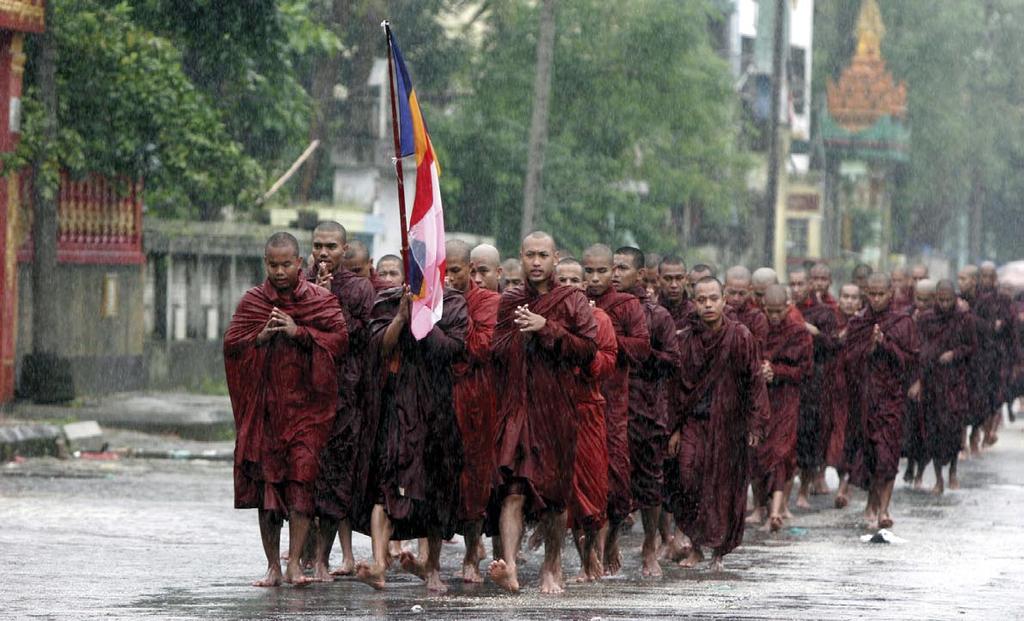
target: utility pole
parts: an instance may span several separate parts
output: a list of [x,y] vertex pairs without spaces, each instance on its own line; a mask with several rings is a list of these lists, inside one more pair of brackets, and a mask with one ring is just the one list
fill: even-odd
[[59,288],[57,276],[57,241],[58,219],[56,199],[57,195],[54,149],[58,130],[56,69],[57,51],[54,30],[57,26],[52,19],[52,2],[47,2],[45,8],[46,30],[39,35],[38,57],[35,66],[39,97],[43,112],[40,150],[32,163],[31,192],[33,211],[32,237],[34,249],[32,271],[32,350],[35,355],[56,354],[59,336],[58,315],[61,311],[60,305],[52,302],[52,296]]
[[786,11],[785,0],[775,0],[773,30],[772,81],[769,125],[770,129],[767,179],[764,210],[765,218],[765,232],[764,265],[774,266],[774,258],[775,208],[777,203],[781,162],[781,152],[779,136],[779,119],[781,112],[781,94],[783,74],[784,40]]
[[540,192],[548,125],[555,28],[555,0],[542,0],[540,8],[540,25],[539,30],[533,104],[529,138],[527,167],[525,179],[520,238],[524,237],[534,230],[538,200]]

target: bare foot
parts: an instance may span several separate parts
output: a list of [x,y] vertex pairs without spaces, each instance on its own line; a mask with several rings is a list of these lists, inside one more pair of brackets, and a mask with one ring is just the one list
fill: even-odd
[[958,478],[954,475],[949,475],[949,481],[948,486],[950,490],[960,490],[960,484]]
[[698,549],[694,547],[686,558],[679,562],[679,566],[685,568],[693,568],[704,560],[704,554]]
[[339,566],[330,572],[332,576],[349,576],[354,573],[355,565],[353,559],[347,559]]
[[883,514],[878,521],[878,527],[887,529],[893,527],[894,523],[891,517],[887,514]]
[[386,569],[382,566],[372,566],[366,562],[361,562],[355,565],[355,576],[358,580],[367,584],[377,590],[382,590],[385,586],[385,577]]
[[657,554],[653,551],[643,554],[641,570],[641,576],[647,578],[661,578],[663,573],[657,558]]
[[532,551],[537,551],[543,543],[544,537],[544,533],[542,528],[538,526],[532,533],[528,541],[528,548]]
[[663,543],[660,549],[660,557],[664,560],[668,560],[673,562],[677,562],[683,558],[688,552],[688,547],[683,545],[679,536],[673,536],[667,543]]
[[604,575],[611,576],[617,575],[621,568],[622,564],[622,558],[617,546],[616,544],[614,547],[610,547],[606,552],[605,567]]
[[913,484],[913,489],[916,490],[920,490],[923,486],[923,479],[920,477],[918,477],[914,479]]
[[542,594],[559,594],[564,593],[564,589],[560,576],[545,567],[541,570],[539,587]]
[[590,550],[589,559],[587,571],[590,581],[600,581],[604,575],[604,568],[601,560],[596,550]]
[[756,507],[746,519],[746,524],[760,524],[765,518],[766,512],[763,507]]
[[484,581],[477,564],[473,563],[464,562],[462,570],[462,578],[464,583],[478,584]]
[[820,477],[816,479],[812,487],[811,495],[827,495],[831,493],[831,490],[828,485],[826,481],[824,476],[820,476]]
[[512,593],[518,592],[520,588],[516,574],[515,567],[509,568],[505,561],[500,559],[492,562],[489,567],[488,573],[492,581],[502,588]]
[[334,580],[332,573],[330,572],[326,563],[317,562],[314,566],[314,574],[313,579],[318,582],[333,582]]
[[306,587],[315,582],[314,578],[304,575],[301,569],[289,567],[286,570],[283,577],[283,582],[298,588]]
[[783,521],[781,516],[772,516],[769,521],[769,525],[770,531],[774,533],[780,531],[783,525]]
[[710,566],[710,571],[713,573],[720,573],[724,571],[724,564],[722,556],[714,554],[711,561]]
[[432,569],[427,574],[425,580],[428,591],[434,593],[445,593],[448,591],[448,587],[443,581],[438,570],[436,569]]
[[810,503],[806,495],[801,493],[797,496],[796,505],[797,507],[803,509],[810,509],[811,507]]
[[793,515],[788,508],[787,506],[786,508],[784,508],[782,513],[781,516],[784,520],[791,520],[793,517]]
[[591,581],[591,577],[585,568],[581,567],[579,574],[574,578],[573,577],[573,582],[580,584],[586,583]]
[[930,492],[933,496],[941,496],[944,492],[944,488],[942,482],[937,482]]
[[484,545],[481,540],[478,544],[476,558],[481,559],[486,558],[486,550]]
[[427,580],[427,571],[424,563],[420,562],[414,554],[404,550],[399,557],[399,561],[402,568],[407,572],[418,577],[423,580]]
[[834,501],[834,505],[836,509],[843,509],[848,505],[849,501],[845,495],[841,494],[837,494]]
[[282,576],[280,567],[275,568],[270,566],[265,577],[259,580],[252,582],[252,586],[259,587],[279,587],[282,583]]

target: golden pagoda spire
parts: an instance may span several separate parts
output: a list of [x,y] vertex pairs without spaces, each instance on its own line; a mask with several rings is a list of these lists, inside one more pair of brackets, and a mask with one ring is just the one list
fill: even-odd
[[863,0],[856,27],[858,40],[856,50],[856,56],[868,59],[881,59],[881,54],[880,46],[885,34],[885,28],[879,7],[876,0]]

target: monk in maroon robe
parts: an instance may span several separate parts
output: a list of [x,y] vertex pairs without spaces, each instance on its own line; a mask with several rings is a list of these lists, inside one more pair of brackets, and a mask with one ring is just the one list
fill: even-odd
[[[684,260],[676,255],[668,255],[661,260],[657,267],[658,277],[658,303],[667,310],[675,325],[677,333],[691,322],[696,310],[689,296],[688,274]],[[663,558],[678,561],[691,549],[691,543],[684,533],[679,532],[674,520],[673,509],[679,486],[677,459],[669,454],[663,465],[664,476],[662,514],[659,527],[662,537]],[[669,401],[674,401],[677,397],[676,381],[670,381],[666,387]]]
[[748,269],[742,266],[733,266],[726,271],[724,284],[727,307],[727,315],[739,322],[748,328],[760,348],[765,346],[769,329],[767,317],[759,305],[754,301],[752,291],[751,275]]
[[[922,485],[924,472],[928,459],[928,449],[926,443],[926,420],[929,414],[925,409],[921,398],[912,398],[908,400],[904,417],[903,444],[902,454],[907,460],[907,465],[903,480],[918,490]],[[916,324],[923,313],[932,308],[935,296],[936,282],[929,279],[924,279],[914,284],[912,317]],[[922,369],[918,364],[911,379],[915,383],[920,380]]]
[[470,245],[460,240],[453,240],[446,243],[447,284],[465,297],[469,320],[465,356],[454,364],[455,380],[454,393],[455,409],[463,444],[465,460],[460,483],[460,497],[459,518],[466,548],[463,566],[463,581],[473,583],[482,583],[483,579],[478,570],[481,533],[491,492],[495,467],[494,446],[496,403],[494,389],[494,378],[491,363],[491,348],[500,297],[497,292],[478,287],[471,277],[473,267]]
[[679,486],[674,512],[680,528],[692,541],[692,553],[680,564],[692,568],[703,559],[702,547],[713,548],[712,571],[722,571],[723,557],[742,542],[748,481],[748,447],[756,447],[766,434],[765,385],[753,337],[743,325],[724,317],[725,302],[721,283],[711,277],[694,285],[694,301],[698,312],[679,335],[681,365],[670,440],[669,452],[678,456]]
[[371,283],[378,292],[395,287],[400,287],[405,283],[403,263],[401,258],[395,255],[387,254],[382,257],[377,261],[377,265],[370,275],[370,279]]
[[970,317],[976,333],[978,348],[970,363],[970,380],[968,384],[970,393],[970,407],[964,424],[971,429],[968,441],[964,444],[968,456],[979,456],[981,449],[982,429],[989,415],[995,408],[996,396],[993,392],[996,388],[992,378],[998,373],[996,347],[994,341],[994,322],[978,312],[979,270],[975,265],[966,265],[958,272],[958,284],[962,308],[968,308],[972,311]]
[[[767,288],[763,302],[770,327],[767,342],[762,354],[761,372],[767,385],[771,418],[767,436],[756,451],[759,475],[762,479],[761,489],[772,498],[765,530],[779,531],[787,514],[786,505],[797,466],[798,423],[800,418],[802,388],[813,369],[813,351],[812,338],[804,323],[794,318],[788,311],[787,291],[781,285],[773,285]],[[762,504],[766,499],[757,499]]]
[[[831,349],[822,366],[822,391],[825,395],[822,401],[823,412],[821,417],[823,422],[819,452],[823,457],[823,463],[812,486],[811,493],[815,495],[831,493],[826,481],[825,472],[826,466],[834,466],[827,458],[837,416],[841,416],[845,422],[845,414],[837,415],[836,410],[846,407],[845,403],[841,404],[837,401],[842,393],[837,385],[840,381],[840,365],[841,341],[838,337],[838,333],[846,323],[836,298],[831,295],[832,279],[832,270],[826,263],[822,262],[813,266],[810,271],[811,291],[819,303],[831,309],[836,323],[831,334]],[[823,346],[829,341],[822,341]],[[808,319],[809,324],[814,324]]]
[[829,418],[834,361],[838,352],[838,343],[835,338],[838,331],[838,309],[823,300],[822,295],[828,295],[827,284],[822,294],[812,283],[811,275],[816,275],[818,280],[830,281],[830,271],[827,265],[817,263],[810,273],[800,270],[791,272],[789,276],[789,286],[793,302],[804,317],[806,329],[812,337],[814,353],[812,372],[802,384],[798,430],[797,465],[800,470],[800,485],[797,500],[797,507],[810,508],[808,497],[809,493],[828,493],[829,489],[814,491],[814,484],[824,485],[824,471],[827,440],[831,430],[831,422]]
[[[268,566],[267,575],[254,586],[279,586],[282,581],[301,586],[313,580],[304,576],[299,562],[315,508],[314,487],[319,468],[318,458],[331,431],[338,394],[338,362],[346,350],[348,339],[344,315],[332,293],[301,279],[301,262],[297,240],[287,232],[271,235],[265,247],[266,282],[244,293],[224,337],[225,370],[236,427],[234,462],[235,508],[258,508],[261,535]],[[289,521],[290,550],[287,569],[282,576],[280,564],[280,532],[283,518]]]
[[[589,367],[577,370],[577,394],[576,398],[577,428],[577,446],[573,477],[573,495],[569,510],[569,521],[582,565],[577,582],[598,581],[604,576],[603,561],[597,545],[599,534],[607,521],[608,485],[608,461],[605,416],[606,403],[600,388],[602,381],[614,374],[618,355],[618,346],[612,321],[602,309],[594,307],[593,312],[597,328],[597,352]],[[585,292],[586,288],[582,266],[576,260],[567,258],[559,261],[556,272],[559,285],[573,287]]]
[[465,297],[449,287],[444,290],[442,317],[424,337],[417,341],[410,330],[412,297],[407,286],[382,293],[374,306],[370,328],[369,356],[365,378],[366,417],[361,432],[357,502],[356,529],[372,537],[373,563],[357,563],[356,577],[376,589],[383,589],[390,559],[388,541],[426,538],[426,550],[421,549],[420,560],[407,551],[400,554],[401,567],[424,580],[429,591],[444,592],[447,588],[441,579],[439,562],[442,540],[452,538],[457,524],[459,484],[463,461],[463,448],[454,409],[452,364],[464,357],[468,318]]
[[937,284],[934,307],[919,314],[917,324],[921,340],[920,363],[920,380],[912,389],[912,396],[921,402],[921,408],[925,413],[927,455],[933,462],[936,478],[933,494],[939,495],[944,493],[943,466],[949,465],[949,489],[958,489],[957,463],[965,417],[969,406],[968,391],[968,364],[977,347],[977,337],[969,316],[970,311],[957,309],[956,292],[952,281],[942,280]]
[[848,494],[850,465],[859,449],[859,419],[850,415],[849,392],[844,362],[845,358],[845,343],[849,321],[862,310],[862,300],[859,288],[855,285],[848,283],[841,287],[838,301],[839,315],[839,330],[837,334],[837,340],[840,346],[833,377],[834,396],[832,400],[833,408],[831,413],[833,422],[826,460],[836,471],[840,481],[834,502],[836,508],[841,509],[846,507],[849,501]]
[[913,310],[914,304],[913,285],[908,276],[906,269],[902,267],[896,267],[891,271],[890,276],[893,286],[894,293],[893,300],[893,305],[896,310],[905,310],[909,312]]
[[[335,222],[322,222],[314,229],[312,237],[313,263],[306,271],[305,278],[330,291],[339,302],[348,328],[348,351],[339,359],[338,394],[335,419],[329,439],[320,455],[320,471],[315,485],[319,543],[315,564],[315,577],[321,581],[330,581],[332,575],[348,575],[353,572],[355,562],[352,550],[350,515],[352,510],[353,470],[358,448],[359,426],[363,416],[363,406],[359,385],[366,353],[367,331],[376,294],[368,281],[345,269],[341,262],[347,247],[347,234],[343,226]],[[329,569],[329,557],[336,532],[343,552],[343,564],[332,574]]]
[[490,244],[480,244],[471,250],[471,277],[478,287],[495,292],[500,292],[500,282],[503,274],[501,264],[499,250]]
[[658,560],[658,536],[663,498],[664,474],[663,470],[668,438],[668,404],[667,383],[678,373],[678,349],[675,324],[666,309],[650,300],[644,281],[646,271],[645,256],[638,248],[622,247],[615,252],[612,285],[616,290],[634,295],[641,301],[648,332],[651,338],[651,353],[641,364],[631,367],[629,385],[629,444],[631,492],[635,505],[639,507],[644,530],[641,575],[645,577],[660,577],[662,573]]
[[851,396],[851,408],[856,408],[862,431],[860,456],[851,473],[851,482],[867,490],[869,494],[865,517],[869,527],[890,528],[893,522],[888,509],[899,464],[903,416],[909,387],[908,379],[920,353],[916,326],[908,313],[895,310],[892,306],[893,289],[888,275],[879,272],[869,277],[867,295],[870,304],[863,315],[852,318],[847,328],[847,355],[845,361]]
[[514,593],[519,590],[516,556],[526,516],[540,520],[544,534],[545,556],[540,575],[542,593],[563,593],[561,553],[566,526],[566,510],[571,500],[577,436],[575,370],[589,367],[595,355],[597,328],[591,307],[584,293],[574,288],[558,285],[553,276],[558,256],[554,239],[544,232],[534,232],[522,241],[520,256],[526,283],[503,292],[494,339],[495,375],[503,380],[497,385],[498,415],[497,446],[498,483],[495,496],[500,502],[501,557],[490,565],[489,576],[501,587]]
[[615,575],[621,567],[621,555],[618,548],[619,528],[633,509],[630,478],[629,425],[629,377],[631,369],[640,366],[650,354],[650,337],[641,303],[635,296],[615,290],[611,285],[614,268],[612,250],[605,245],[597,244],[586,249],[581,260],[587,285],[587,296],[609,315],[616,330],[619,354],[615,373],[602,382],[602,392],[606,401],[606,425],[609,468],[609,504],[604,546],[599,542],[599,552],[603,553],[604,569],[610,575]]
[[1018,347],[1015,325],[1016,316],[1011,298],[999,290],[997,271],[994,263],[987,261],[979,266],[978,292],[974,312],[991,326],[992,334],[994,375],[989,377],[989,385],[992,392],[992,406],[983,424],[984,434],[983,446],[987,447],[996,444],[998,437],[998,429],[1002,421],[1002,405],[1006,400],[1007,389]]

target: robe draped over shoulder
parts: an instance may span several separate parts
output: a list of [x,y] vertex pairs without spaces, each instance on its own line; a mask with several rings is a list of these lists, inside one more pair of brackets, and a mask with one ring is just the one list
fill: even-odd
[[[922,312],[917,321],[921,342],[920,354],[921,408],[924,414],[926,456],[940,465],[945,465],[955,458],[961,447],[962,433],[970,403],[968,385],[969,363],[977,348],[977,337],[971,321],[970,312],[953,309],[948,312],[933,309]],[[939,362],[939,358],[946,352],[953,352],[953,361],[946,363]]]

